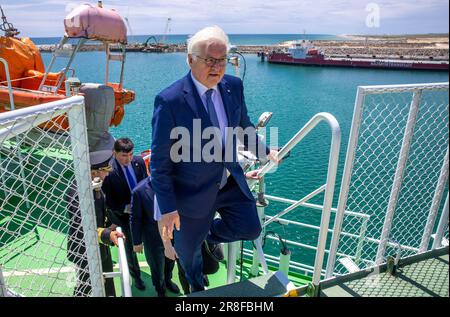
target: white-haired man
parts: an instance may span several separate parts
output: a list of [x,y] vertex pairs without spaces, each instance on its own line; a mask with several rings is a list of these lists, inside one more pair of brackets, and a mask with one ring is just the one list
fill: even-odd
[[[204,290],[201,248],[202,243],[206,238],[210,245],[241,240],[253,240],[259,236],[261,229],[254,198],[249,189],[242,169],[237,161],[236,148],[236,138],[244,134],[229,133],[236,128],[255,130],[248,116],[244,98],[242,81],[238,78],[225,74],[229,41],[223,30],[216,26],[202,29],[189,39],[187,60],[190,70],[188,74],[158,94],[154,103],[151,170],[152,182],[162,216],[160,222],[163,240],[174,238],[175,249],[193,292]],[[249,133],[246,138],[240,138],[244,145],[257,156],[277,161],[277,151],[268,149],[257,137],[255,133]],[[220,219],[214,219],[216,210],[221,215]]]

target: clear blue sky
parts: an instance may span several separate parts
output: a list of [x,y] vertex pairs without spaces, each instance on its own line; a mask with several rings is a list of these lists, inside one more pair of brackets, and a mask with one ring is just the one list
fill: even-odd
[[[135,35],[146,34],[163,34],[167,19],[171,17],[170,34],[190,34],[205,26],[215,24],[220,26],[229,34],[250,33],[295,33],[346,34],[388,34],[421,33],[447,33],[449,28],[449,0],[377,0],[373,1],[359,0],[238,0],[142,0],[138,1],[124,0],[103,0],[104,7],[117,9],[123,17],[127,17],[131,26],[131,33]],[[0,0],[8,18],[21,32],[21,36],[39,37],[52,36],[61,36],[63,32],[63,19],[74,6],[88,2],[94,4],[98,1],[28,0]],[[367,17],[376,14],[375,20]]]

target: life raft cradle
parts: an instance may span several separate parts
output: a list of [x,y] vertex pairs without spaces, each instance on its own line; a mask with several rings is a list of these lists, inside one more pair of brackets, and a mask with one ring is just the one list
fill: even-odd
[[[124,67],[126,52],[126,48],[125,44],[119,43],[120,51],[119,53],[111,53],[110,48],[110,43],[106,41],[102,41],[105,46],[107,63],[106,66],[105,85],[112,87],[115,95],[115,108],[113,117],[111,121],[111,125],[118,126],[122,120],[124,115],[124,105],[134,101],[135,96],[134,92],[127,90],[123,88]],[[77,38],[78,42],[69,49],[65,48],[65,44],[69,41],[69,36],[64,36],[55,49],[53,53],[52,59],[46,72],[37,90],[48,91],[55,93],[59,90],[63,82],[66,77],[75,56],[81,46],[83,46],[88,39],[86,38]],[[47,79],[51,73],[52,68],[57,58],[64,57],[69,58],[69,60],[66,67],[61,70],[63,76],[58,79],[55,85],[47,85]],[[109,61],[117,61],[121,62],[121,70],[119,83],[113,83],[109,82]]]
[[[13,90],[14,101],[17,107],[20,108],[67,98],[65,88],[62,84],[66,79],[67,74],[72,71],[71,77],[76,73],[70,66],[78,49],[82,46],[86,39],[80,39],[79,43],[73,48],[69,50],[63,48],[63,45],[67,42],[68,38],[64,37],[55,51],[52,61],[47,72],[43,73],[35,69],[31,69],[25,72],[25,77],[9,79]],[[134,93],[123,88],[123,72],[125,57],[125,49],[119,54],[111,54],[107,44],[107,59],[108,57],[106,85],[114,89],[115,103],[114,114],[111,119],[110,125],[116,126],[120,124],[124,116],[124,105],[134,101]],[[120,83],[112,83],[108,82],[109,64],[109,60],[122,61],[122,65]],[[69,57],[70,59],[67,66],[59,72],[55,73],[49,72],[57,57]],[[0,111],[12,110],[8,107],[9,101],[9,92],[4,89],[0,89],[0,104],[4,104],[0,107]],[[7,80],[0,82],[0,88],[7,85]]]

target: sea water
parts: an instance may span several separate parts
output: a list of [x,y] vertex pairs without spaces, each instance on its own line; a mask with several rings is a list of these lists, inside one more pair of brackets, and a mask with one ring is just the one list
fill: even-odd
[[[357,87],[363,85],[407,84],[417,83],[448,82],[448,73],[442,72],[399,70],[362,69],[327,67],[313,67],[270,64],[262,61],[255,55],[245,54],[246,69],[244,80],[245,98],[250,118],[255,124],[262,112],[269,111],[274,113],[267,127],[278,127],[278,146],[282,146],[318,112],[328,112],[337,118],[342,131],[342,139],[333,205],[336,206],[349,135]],[[186,74],[189,70],[184,53],[128,53],[125,66],[124,87],[136,91],[136,100],[125,107],[126,113],[122,122],[118,127],[110,128],[115,137],[129,137],[134,141],[136,154],[151,147],[151,123],[154,99],[157,93]],[[331,136],[329,126],[322,122],[295,148],[291,151],[291,155],[281,164],[276,172],[266,177],[266,190],[267,194],[298,200],[325,183]],[[75,69],[75,75],[83,82],[103,82],[105,77],[105,57],[103,52],[80,52],[71,67]],[[296,229],[291,226],[283,227],[275,223],[268,228],[279,233],[284,238],[315,246],[317,242],[318,231],[303,229]],[[303,208],[299,208],[289,214],[287,218],[320,226],[320,211]],[[314,251],[302,249],[293,251],[293,259],[312,265],[314,260]],[[110,81],[118,81],[120,72],[119,63],[111,62],[110,73]],[[265,213],[272,215],[288,206],[271,202]],[[45,52],[43,57],[47,66],[52,55]],[[60,59],[53,71],[59,70],[65,65]],[[277,252],[277,243],[268,242],[268,247]],[[235,70],[230,64],[227,68],[227,73],[236,74]],[[323,195],[312,201],[321,204]],[[275,37],[278,42],[292,38]],[[239,71],[239,76],[244,77],[243,66]],[[266,38],[254,44],[260,44],[270,39]]]

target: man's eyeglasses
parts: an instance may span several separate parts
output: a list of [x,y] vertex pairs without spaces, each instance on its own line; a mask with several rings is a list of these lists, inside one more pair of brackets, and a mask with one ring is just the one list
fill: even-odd
[[204,61],[204,63],[209,67],[213,67],[211,66],[217,65],[222,67],[226,65],[228,60],[228,57],[223,58],[219,59],[211,58],[204,58],[200,56],[196,55],[194,55],[198,58]]
[[110,165],[96,169],[97,171],[102,172],[112,172],[113,170],[113,168],[111,164]]

